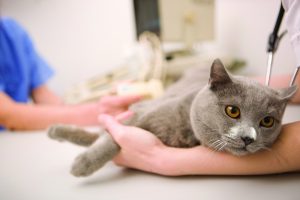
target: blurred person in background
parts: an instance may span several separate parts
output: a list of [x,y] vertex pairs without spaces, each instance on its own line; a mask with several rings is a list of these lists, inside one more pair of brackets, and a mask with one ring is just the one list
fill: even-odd
[[8,129],[9,130],[33,130],[46,128],[52,124],[59,123],[81,125],[98,125],[97,116],[102,113],[110,114],[114,116],[127,110],[128,106],[141,98],[137,96],[126,96],[122,97],[112,96],[108,96],[101,98],[97,103],[89,103],[78,105],[65,105],[62,99],[47,87],[47,81],[55,74],[51,68],[39,54],[35,48],[32,41],[27,33],[17,22],[10,18],[1,16],[0,21],[0,130]]

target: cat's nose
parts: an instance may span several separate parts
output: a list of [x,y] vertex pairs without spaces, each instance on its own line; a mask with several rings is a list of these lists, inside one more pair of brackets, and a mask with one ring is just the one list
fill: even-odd
[[250,137],[246,136],[247,137],[241,137],[241,138],[245,144],[245,146],[246,146],[254,142],[254,139]]

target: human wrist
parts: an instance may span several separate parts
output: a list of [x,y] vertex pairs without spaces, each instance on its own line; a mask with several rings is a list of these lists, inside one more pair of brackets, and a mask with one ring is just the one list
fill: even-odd
[[158,146],[157,146],[155,151],[155,155],[153,159],[155,173],[166,176],[176,176],[180,175],[176,166],[176,157],[174,157],[174,153],[173,151],[177,148],[169,147],[164,145],[160,145]]
[[76,110],[75,108],[73,111],[77,113],[75,113],[77,119],[76,120],[78,124],[83,125],[94,125],[98,123],[97,119],[98,115],[98,108],[96,103],[88,103],[90,104],[79,105]]

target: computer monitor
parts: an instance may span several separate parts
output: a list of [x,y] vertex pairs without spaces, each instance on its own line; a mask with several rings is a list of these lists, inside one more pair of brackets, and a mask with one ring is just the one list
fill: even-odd
[[214,39],[214,0],[134,0],[134,9],[136,30],[137,38],[143,31],[150,31],[156,33],[164,43],[167,42],[182,43],[188,46],[192,45],[195,43]]

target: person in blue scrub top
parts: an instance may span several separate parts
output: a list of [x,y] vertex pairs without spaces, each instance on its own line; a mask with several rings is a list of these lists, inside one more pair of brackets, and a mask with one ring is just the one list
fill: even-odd
[[126,110],[130,104],[139,100],[140,98],[136,96],[119,97],[111,96],[103,97],[96,103],[92,103],[74,106],[65,105],[61,99],[46,86],[47,81],[54,75],[54,72],[36,50],[32,41],[26,31],[13,19],[3,16],[0,20],[0,129],[17,130],[30,130],[47,128],[50,124],[61,123],[83,125],[94,125],[98,124],[97,120],[97,116],[102,113],[112,114],[115,115]]

